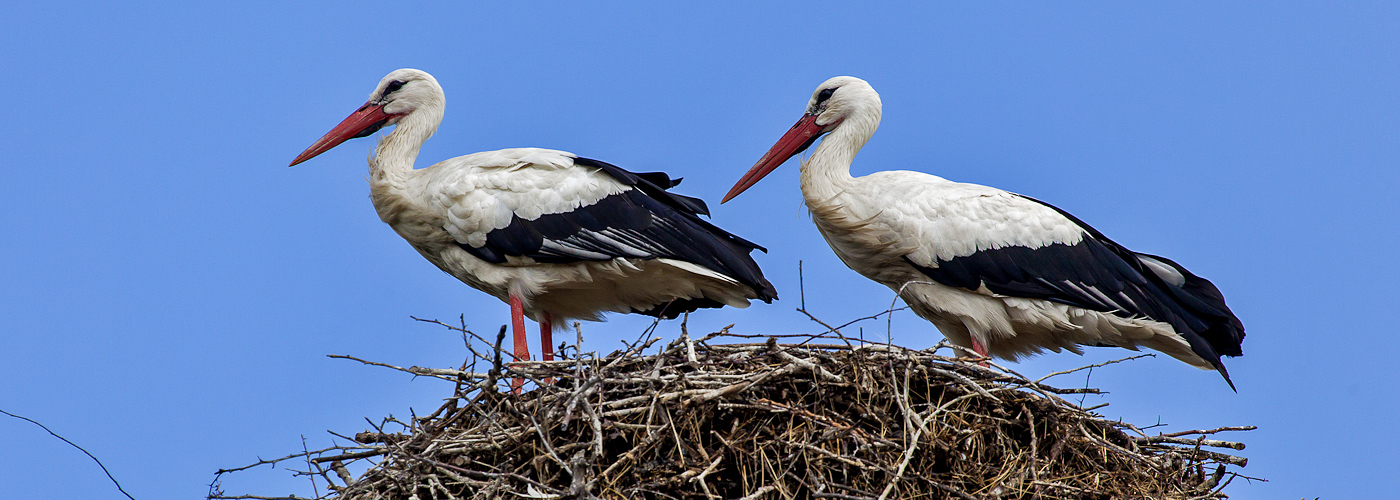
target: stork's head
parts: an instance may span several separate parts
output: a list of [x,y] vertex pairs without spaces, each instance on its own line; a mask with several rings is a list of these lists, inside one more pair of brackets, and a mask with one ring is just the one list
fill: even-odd
[[829,132],[848,117],[872,115],[878,119],[881,113],[881,102],[879,96],[867,82],[859,78],[847,76],[837,76],[824,82],[812,93],[805,116],[812,116],[814,125],[821,127],[821,133]]
[[398,125],[402,122],[413,122],[416,126],[411,128],[423,134],[422,141],[433,134],[441,121],[445,107],[445,95],[434,77],[424,71],[406,68],[393,71],[381,80],[366,103],[297,157],[290,165],[296,165],[333,148],[349,139],[368,136],[387,126]]
[[838,76],[825,81],[814,91],[803,116],[738,182],[722,199],[722,203],[735,197],[756,183],[790,158],[805,150],[824,134],[834,131],[849,120],[855,122],[843,128],[855,130],[864,135],[858,142],[862,145],[878,126],[881,114],[881,103],[878,93],[864,80],[848,76]]

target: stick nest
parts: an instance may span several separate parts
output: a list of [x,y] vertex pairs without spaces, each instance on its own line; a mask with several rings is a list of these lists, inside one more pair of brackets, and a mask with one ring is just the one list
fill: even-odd
[[[1222,491],[1247,460],[1203,448],[1243,449],[1243,444],[1207,439],[1208,434],[1253,427],[1230,427],[1149,436],[1131,424],[1109,421],[1058,396],[1071,393],[1098,393],[1096,389],[1056,389],[1027,378],[994,364],[984,367],[966,359],[831,336],[810,337],[796,345],[770,338],[760,344],[722,331],[693,342],[685,336],[652,354],[644,354],[655,339],[609,355],[500,365],[501,329],[490,371],[390,367],[456,382],[454,394],[433,414],[403,422],[390,418],[374,430],[354,435],[355,444],[301,453],[277,460],[304,459],[306,474],[331,484],[324,498],[359,499],[613,498],[714,499],[994,499],[1226,498]],[[535,380],[533,391],[512,395],[502,376]],[[355,479],[345,465],[358,461],[368,469]],[[209,498],[272,498],[223,495],[216,480]]]

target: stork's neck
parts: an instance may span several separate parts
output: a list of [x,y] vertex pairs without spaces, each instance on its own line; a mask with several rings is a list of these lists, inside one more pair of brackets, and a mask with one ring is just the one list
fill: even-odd
[[809,158],[801,164],[800,180],[804,197],[809,207],[816,208],[814,204],[830,202],[849,187],[853,180],[850,174],[850,166],[858,152],[871,137],[878,126],[880,119],[880,110],[876,108],[872,111],[852,113],[824,138]]
[[400,119],[392,132],[380,139],[373,155],[369,160],[371,183],[398,183],[413,173],[416,158],[423,144],[434,134],[442,119],[442,110],[419,109],[404,116]]

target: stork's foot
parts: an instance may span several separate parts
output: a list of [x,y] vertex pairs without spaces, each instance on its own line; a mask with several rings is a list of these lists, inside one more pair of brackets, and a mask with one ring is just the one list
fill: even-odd
[[973,354],[965,354],[956,357],[960,360],[974,363],[983,368],[990,368],[989,361],[990,357],[981,356]]

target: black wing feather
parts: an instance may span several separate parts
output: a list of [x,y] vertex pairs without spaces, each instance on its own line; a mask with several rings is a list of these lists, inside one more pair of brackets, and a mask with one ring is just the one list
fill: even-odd
[[[597,168],[633,189],[605,197],[593,204],[562,213],[546,214],[529,221],[514,215],[507,226],[487,233],[485,245],[478,247],[459,243],[460,247],[480,259],[493,263],[505,263],[508,257],[528,257],[542,263],[567,263],[610,260],[618,257],[647,259],[666,258],[693,263],[733,278],[753,289],[760,300],[771,302],[778,295],[749,254],[753,250],[767,251],[760,246],[727,232],[700,218],[708,210],[702,200],[665,191],[681,182],[661,172],[636,174],[600,161],[576,158],[576,165]],[[669,318],[697,307],[718,307],[723,305],[710,299],[677,300],[639,313]]]
[[663,172],[634,173],[605,162],[576,156],[574,160],[575,165],[598,168],[623,184],[637,187],[649,196],[678,209],[694,214],[709,216],[707,205],[700,199],[672,193],[666,190],[679,184],[681,179],[672,179]]
[[[1114,242],[1084,222],[1056,207],[1029,197],[1022,197],[1053,209],[1085,230],[1084,239],[1073,245],[1057,243],[1033,249],[1025,246],[1009,246],[939,261],[936,267],[924,266],[905,258],[930,279],[947,286],[975,290],[982,287],[1001,295],[1041,299],[1130,318],[1147,318],[1168,323],[1185,338],[1197,355],[1210,362],[1230,381],[1221,360],[1220,355],[1239,356],[1244,333],[1242,324],[1226,306],[1222,295],[1212,283],[1193,274],[1169,259],[1133,252]],[[1155,259],[1173,268],[1185,278],[1185,284],[1176,286],[1156,274],[1141,261],[1139,255]]]

